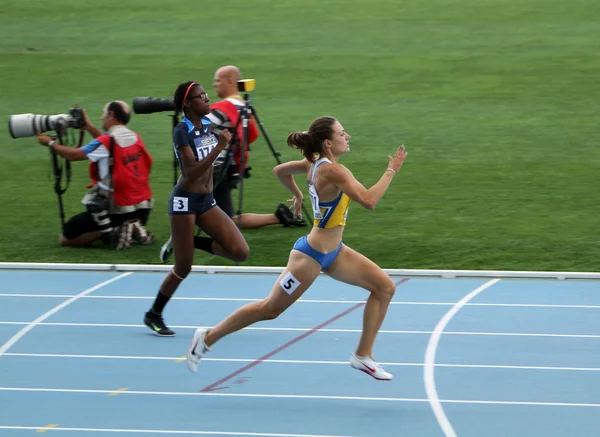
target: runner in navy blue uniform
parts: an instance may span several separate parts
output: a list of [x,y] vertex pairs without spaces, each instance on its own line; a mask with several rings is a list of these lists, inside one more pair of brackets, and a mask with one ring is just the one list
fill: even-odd
[[[176,108],[184,114],[183,120],[173,130],[173,146],[180,166],[181,174],[169,200],[169,211],[173,251],[175,259],[174,266],[163,282],[153,305],[145,315],[144,323],[158,336],[172,336],[176,334],[165,325],[162,314],[164,307],[191,270],[195,248],[239,262],[247,260],[249,248],[241,233],[230,217],[217,206],[213,196],[213,166],[218,155],[227,145],[232,137],[228,129],[221,132],[218,139],[211,131],[211,125],[206,116],[210,111],[209,99],[204,89],[197,83],[192,81],[180,84],[175,92],[174,101]],[[194,236],[195,225],[209,236]]]

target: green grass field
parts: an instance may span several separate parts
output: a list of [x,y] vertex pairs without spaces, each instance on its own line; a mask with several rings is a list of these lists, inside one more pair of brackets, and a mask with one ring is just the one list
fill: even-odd
[[[352,204],[344,241],[386,268],[415,268],[600,271],[599,217],[600,61],[600,3],[594,0],[424,0],[416,3],[396,0],[188,2],[145,1],[4,0],[0,5],[0,118],[27,112],[47,114],[65,113],[73,104],[81,104],[98,126],[103,103],[111,99],[133,100],[137,96],[170,97],[178,83],[197,79],[215,99],[210,80],[217,67],[233,62],[258,84],[252,100],[282,160],[298,159],[298,153],[284,146],[288,132],[305,129],[313,118],[324,114],[337,116],[352,137],[351,153],[342,160],[367,187],[376,182],[386,167],[388,155],[404,143],[410,155],[389,191],[373,212]],[[170,118],[163,114],[134,115],[130,126],[142,135],[155,161],[152,185],[157,205],[148,225],[158,239],[156,245],[117,252],[102,248],[70,249],[58,247],[59,217],[48,152],[32,139],[11,139],[6,126],[0,145],[0,261],[124,263],[157,263],[160,244],[170,235],[166,207],[172,184]],[[253,177],[245,182],[244,212],[271,212],[288,195],[271,173],[275,160],[263,139],[254,144],[252,156]],[[292,243],[307,230],[273,227],[244,232],[252,251],[246,265],[284,266]],[[87,179],[87,163],[74,163],[74,178],[65,197],[66,215],[79,213]],[[228,261],[197,252],[195,264],[230,265]]]

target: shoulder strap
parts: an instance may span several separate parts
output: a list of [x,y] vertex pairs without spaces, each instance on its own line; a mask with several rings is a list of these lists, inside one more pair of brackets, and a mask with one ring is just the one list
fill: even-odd
[[324,162],[332,163],[331,162],[328,158],[322,158],[318,160],[312,165],[311,174],[311,179],[310,177],[311,182],[314,182],[314,176],[316,172],[318,166]]

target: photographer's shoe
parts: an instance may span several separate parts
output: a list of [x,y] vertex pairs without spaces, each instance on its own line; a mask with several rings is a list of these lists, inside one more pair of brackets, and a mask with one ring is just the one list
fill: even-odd
[[173,252],[172,241],[172,237],[169,237],[168,241],[163,245],[160,251],[160,258],[161,262],[166,263],[170,257]]
[[276,216],[284,227],[288,227],[292,226],[303,227],[307,225],[303,218],[300,216],[295,217],[289,207],[284,204],[285,203],[280,203],[277,208],[275,214]]
[[133,232],[132,236],[133,242],[144,245],[154,244],[154,238],[153,233],[145,229],[140,220],[136,220],[133,224]]
[[134,220],[129,220],[122,223],[119,229],[118,234],[118,241],[116,245],[116,250],[121,250],[132,247],[131,246],[133,238],[133,226]]
[[160,336],[173,336],[176,334],[165,325],[162,315],[156,314],[150,311],[145,313],[144,324],[150,328],[155,335]]

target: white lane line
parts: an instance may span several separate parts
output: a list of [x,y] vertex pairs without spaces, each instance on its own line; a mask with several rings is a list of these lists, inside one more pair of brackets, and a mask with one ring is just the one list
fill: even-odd
[[[600,305],[566,304],[544,304],[522,303],[475,303],[469,302],[463,306],[484,307],[506,307],[529,308],[553,308],[576,309],[600,309]],[[262,298],[240,298],[218,297],[181,297],[175,296],[171,300],[193,301],[236,302],[254,302],[262,300]],[[69,294],[33,294],[11,293],[0,293],[0,297],[47,298],[66,298],[74,296]],[[87,299],[111,299],[154,300],[155,296],[113,295],[91,295],[81,297]],[[442,306],[453,306],[456,302],[414,301],[392,301],[390,305]],[[299,299],[298,303],[341,304],[354,304],[366,302],[365,300],[355,300],[337,299],[333,300],[315,299]]]
[[[120,396],[138,395],[161,396],[177,396],[190,397],[199,396],[245,398],[290,399],[329,400],[350,401],[396,402],[428,403],[430,399],[422,398],[371,397],[348,396],[310,395],[282,394],[238,393],[210,392],[177,392],[143,391],[128,390],[123,392]],[[502,405],[564,407],[589,407],[596,408],[600,407],[600,403],[558,402],[514,401],[478,400],[449,399],[439,401],[443,403],[460,404]],[[62,393],[93,394],[109,394],[114,392],[114,389],[103,390],[97,389],[69,389],[47,388],[15,387],[0,387],[0,391],[11,392],[39,392]]]
[[[210,431],[188,430],[163,430],[141,429],[128,429],[106,428],[78,428],[54,426],[50,431],[69,431],[82,432],[127,433],[165,434],[201,435],[224,436],[237,436],[260,437],[349,437],[351,436],[328,435],[302,434],[274,433],[246,432]],[[45,427],[19,426],[0,426],[0,429],[17,430],[41,430]]]
[[0,357],[7,351],[27,333],[36,326],[40,324],[46,319],[72,303],[94,291],[116,281],[117,281],[124,277],[131,275],[133,272],[127,272],[96,285],[87,289],[76,295],[70,297],[69,299],[54,307],[31,322],[27,323],[25,327],[18,332],[0,347]]
[[[533,337],[568,338],[582,338],[595,339],[600,338],[600,334],[565,334],[543,333],[503,332],[452,331],[445,331],[443,335],[461,335],[484,336]],[[90,327],[107,327],[130,328],[146,328],[141,324],[98,323],[60,322],[43,322],[37,325],[42,326]],[[313,328],[291,327],[249,327],[243,329],[250,331],[267,331],[284,332],[288,331],[297,332],[309,331]],[[379,334],[395,334],[418,335],[431,335],[435,331],[415,330],[384,330],[379,330]],[[356,333],[360,333],[361,329],[347,329],[323,328],[318,332]],[[174,329],[196,329],[204,326],[192,325],[169,325]],[[27,325],[31,322],[9,321],[0,321],[0,325]]]
[[[161,361],[173,361],[178,360],[182,357],[156,356],[134,356],[112,355],[74,354],[19,353],[12,353],[8,352],[3,356],[41,358],[91,359],[110,360],[138,360]],[[578,367],[556,366],[534,366],[512,365],[471,364],[435,363],[435,367],[456,368],[461,368],[521,370],[563,371],[586,372],[595,372],[600,371],[599,367]],[[348,365],[348,361],[322,360],[302,360],[268,359],[263,361],[264,363],[283,364],[330,365]],[[256,361],[256,358],[203,358],[203,361],[226,362],[238,362],[243,363]],[[424,363],[405,362],[380,362],[381,365],[387,366],[410,367],[419,367],[424,366]]]
[[466,303],[483,291],[496,283],[501,279],[492,279],[469,293],[456,303],[440,320],[434,329],[428,342],[425,353],[424,370],[424,381],[426,394],[434,414],[440,426],[446,437],[456,437],[456,434],[452,426],[445,413],[437,393],[434,374],[436,353],[440,338],[446,327],[450,321]]

